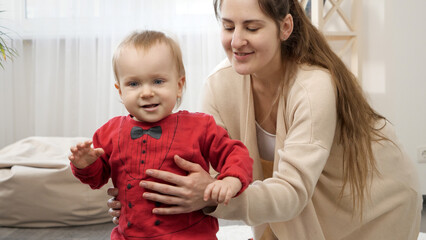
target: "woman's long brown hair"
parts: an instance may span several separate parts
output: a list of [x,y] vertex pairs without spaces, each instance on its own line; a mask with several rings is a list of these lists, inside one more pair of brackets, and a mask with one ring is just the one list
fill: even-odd
[[[365,200],[369,196],[368,187],[368,179],[371,174],[378,174],[372,148],[372,141],[389,140],[381,134],[380,129],[375,128],[375,124],[380,120],[386,119],[371,108],[365,97],[361,87],[356,78],[349,70],[340,58],[333,52],[322,33],[314,27],[297,0],[258,0],[261,10],[275,21],[278,27],[281,20],[290,13],[293,18],[293,32],[287,40],[282,42],[281,51],[282,60],[286,71],[284,83],[284,91],[288,91],[297,68],[297,64],[305,64],[316,65],[329,70],[336,89],[336,104],[338,121],[337,125],[340,129],[339,143],[343,146],[344,151],[343,158],[343,184],[340,194],[342,198],[345,187],[349,185],[353,208],[359,211],[361,219]],[[214,6],[217,18],[219,16],[220,0],[214,0]]]

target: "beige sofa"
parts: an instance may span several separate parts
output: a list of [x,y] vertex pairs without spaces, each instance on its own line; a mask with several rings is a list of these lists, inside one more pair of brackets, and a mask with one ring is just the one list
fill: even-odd
[[0,226],[25,227],[49,227],[93,224],[111,221],[111,217],[107,213],[108,209],[106,205],[108,198],[106,191],[110,184],[99,190],[93,190],[87,185],[83,184],[72,175],[68,158],[70,147],[78,142],[87,140],[87,138],[38,137],[29,137],[5,147],[0,152]]

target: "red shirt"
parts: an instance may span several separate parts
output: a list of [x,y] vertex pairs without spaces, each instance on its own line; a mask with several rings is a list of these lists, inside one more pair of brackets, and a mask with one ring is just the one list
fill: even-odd
[[[142,238],[155,239],[198,239],[202,240],[215,239],[218,228],[217,219],[203,214],[201,210],[185,214],[171,215],[158,215],[152,214],[152,209],[163,205],[141,198],[145,190],[138,185],[141,180],[160,181],[149,177],[144,173],[148,169],[159,169],[183,175],[188,174],[175,164],[173,158],[175,154],[185,159],[199,164],[208,172],[209,164],[220,173],[218,180],[228,176],[238,177],[243,185],[239,194],[246,188],[252,179],[252,161],[246,148],[240,141],[230,139],[225,129],[217,125],[212,116],[200,113],[190,113],[186,111],[180,111],[165,118],[155,123],[140,122],[133,120],[131,116],[122,116],[113,118],[96,131],[93,138],[93,144],[95,148],[103,148],[106,153],[85,169],[77,169],[71,164],[74,175],[84,183],[88,184],[94,189],[98,189],[108,182],[111,176],[114,186],[120,190],[117,198],[121,203],[122,207],[118,225],[111,234],[111,239],[138,239]],[[148,130],[157,128],[161,126],[161,134],[145,134]],[[132,128],[138,129],[139,135],[131,137]]]

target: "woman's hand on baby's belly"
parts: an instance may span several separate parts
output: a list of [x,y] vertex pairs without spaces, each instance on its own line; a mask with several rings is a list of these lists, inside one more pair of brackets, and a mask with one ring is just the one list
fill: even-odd
[[166,204],[171,206],[160,208],[154,208],[152,213],[164,215],[187,213],[202,209],[207,206],[213,206],[217,204],[212,200],[206,201],[203,200],[204,191],[207,185],[214,181],[210,174],[206,171],[198,164],[187,161],[176,155],[174,158],[175,163],[183,170],[189,173],[187,176],[178,175],[170,172],[159,170],[150,169],[146,171],[146,174],[157,179],[167,182],[168,183],[163,183],[148,181],[141,181],[140,186],[155,192],[146,192],[142,195],[145,199]]

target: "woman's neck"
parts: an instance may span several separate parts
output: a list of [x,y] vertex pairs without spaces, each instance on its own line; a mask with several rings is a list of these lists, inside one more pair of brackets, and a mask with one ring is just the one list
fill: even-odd
[[276,76],[270,75],[267,77],[260,79],[255,75],[251,75],[251,80],[256,122],[265,130],[270,133],[275,134],[276,128],[276,122],[278,106],[279,96],[282,84],[281,76]]
[[253,96],[255,115],[256,120],[261,127],[268,132],[274,134],[276,133],[276,122],[279,98],[280,94],[282,90],[283,82],[283,78],[285,71],[285,67],[281,60],[277,60],[270,63],[268,69],[263,69],[263,71],[251,74],[251,81]]
[[275,91],[277,87],[281,84],[282,80],[282,76],[284,76],[285,69],[281,61],[276,60],[276,61],[271,62],[267,68],[265,68],[261,71],[250,74],[252,80],[253,86],[254,86],[256,91],[260,90],[261,91]]

